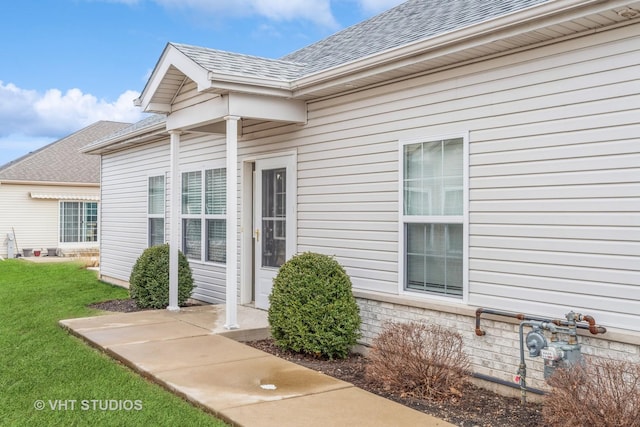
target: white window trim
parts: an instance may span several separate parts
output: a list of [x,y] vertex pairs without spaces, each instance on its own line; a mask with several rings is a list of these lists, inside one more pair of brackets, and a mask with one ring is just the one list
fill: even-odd
[[[205,186],[206,170],[226,169],[226,162],[222,161],[215,161],[217,162],[200,165],[196,167],[187,168],[180,170],[180,180],[179,184],[180,200],[180,205],[178,209],[180,220],[180,250],[183,251],[183,240],[182,236],[183,224],[183,219],[201,219],[201,228],[200,232],[201,240],[201,259],[187,258],[189,262],[206,265],[214,265],[220,267],[226,267],[226,263],[215,262],[206,260],[207,250],[207,240],[206,225],[207,219],[222,219],[227,220],[227,214],[222,215],[206,214],[205,200],[206,184]],[[201,176],[201,210],[200,214],[182,214],[182,181],[183,173],[200,172]]]
[[[399,201],[398,212],[398,294],[423,299],[445,301],[451,303],[457,303],[468,304],[469,296],[469,131],[461,133],[427,136],[423,138],[416,138],[399,140],[398,151],[398,163],[399,167],[398,186]],[[404,145],[459,138],[463,139],[463,214],[459,216],[404,216]],[[405,234],[404,230],[405,222],[451,223],[452,219],[463,224],[463,255],[462,259],[463,265],[463,287],[462,298],[415,291],[405,289]]]
[[[146,181],[146,205],[147,225],[146,223],[147,231],[147,247],[150,247],[151,235],[150,237],[149,219],[154,218],[161,218],[164,220],[163,235],[164,244],[168,242],[167,237],[168,237],[167,230],[167,192],[168,172],[164,171],[159,172],[152,172],[147,174]],[[150,214],[149,197],[149,192],[150,188],[149,183],[150,178],[153,178],[162,176],[164,180],[163,185],[163,209],[161,214]]]
[[[89,200],[72,199],[70,200],[58,200],[58,207],[57,244],[60,248],[70,249],[77,248],[91,248],[100,246],[101,228],[101,205],[99,201]],[[66,242],[62,242],[61,225],[62,218],[61,215],[61,205],[64,203],[78,203],[82,204],[91,203],[96,203],[97,207],[97,222],[96,231],[97,237],[96,241]]]

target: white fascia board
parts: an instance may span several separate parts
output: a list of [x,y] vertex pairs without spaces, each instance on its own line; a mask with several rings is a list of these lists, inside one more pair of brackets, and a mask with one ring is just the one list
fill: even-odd
[[628,4],[628,0],[623,0],[608,2],[600,0],[560,0],[546,3],[464,28],[372,55],[301,78],[292,83],[291,88],[295,97],[301,97],[312,91],[327,87],[343,85],[355,79],[378,74],[382,71],[395,69],[427,59],[428,56],[437,57],[466,48],[480,45],[541,27],[567,21],[583,15],[612,9]]
[[167,104],[155,103],[151,103],[147,104],[144,109],[145,113],[146,112],[158,114],[167,114],[171,112],[171,105]]
[[208,89],[219,93],[238,92],[253,93],[261,95],[274,96],[286,98],[290,98],[292,95],[290,82],[265,78],[244,76],[229,74],[215,73],[211,71],[208,72],[209,85]]
[[230,115],[229,111],[228,96],[218,96],[206,101],[169,114],[166,120],[166,127],[167,131],[178,130],[185,130],[196,126],[200,126],[216,122],[221,120],[226,116]]
[[306,123],[307,117],[307,106],[305,101],[262,96],[243,93],[230,93],[228,97],[229,115],[262,120],[302,123]]

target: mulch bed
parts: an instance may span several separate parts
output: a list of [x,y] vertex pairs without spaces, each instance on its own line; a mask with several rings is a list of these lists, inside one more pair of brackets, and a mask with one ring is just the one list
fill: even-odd
[[462,427],[531,427],[544,426],[542,419],[542,405],[529,403],[525,407],[521,406],[519,399],[505,397],[484,389],[469,384],[462,392],[462,396],[443,401],[427,401],[393,394],[366,379],[365,374],[367,358],[358,354],[351,354],[346,359],[336,360],[319,359],[313,356],[289,352],[278,348],[272,339],[244,343],[284,359],[353,384],[358,387],[417,410],[421,411]]
[[91,308],[108,311],[117,312],[132,312],[141,311],[143,310],[137,307],[134,300],[130,299],[125,300],[113,300],[96,303],[89,305],[90,309]]
[[[367,380],[365,376],[367,358],[358,354],[351,354],[345,359],[331,360],[285,351],[276,346],[272,339],[244,343],[253,347],[275,355],[281,358],[353,384],[358,387],[417,410],[434,416],[461,427],[537,427],[544,426],[542,415],[542,405],[529,403],[524,408],[518,398],[508,398],[470,384],[462,391],[462,396],[443,401],[427,401],[393,394],[381,387]],[[116,312],[132,312],[140,310],[132,300],[113,300],[89,305],[93,308]]]

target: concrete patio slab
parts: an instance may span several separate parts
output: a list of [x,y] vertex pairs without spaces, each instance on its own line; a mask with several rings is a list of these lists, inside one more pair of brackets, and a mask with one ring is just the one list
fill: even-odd
[[105,348],[120,344],[125,344],[154,341],[164,341],[179,338],[209,334],[210,332],[206,329],[173,320],[169,320],[165,322],[110,328],[101,328],[82,331],[82,334],[86,339],[99,346]]
[[263,337],[268,334],[267,312],[248,307],[238,307],[238,319],[241,329],[229,331],[224,328],[224,305],[188,307],[176,312],[157,310],[59,321],[62,326],[171,391],[198,405],[237,426],[281,427],[346,426],[453,426],[445,422],[362,390],[348,383],[287,361],[236,341],[257,336]]
[[355,427],[386,427],[393,426],[450,427],[454,425],[442,420],[411,409],[392,401],[370,393],[356,387],[350,387],[316,394],[310,394],[294,399],[288,399],[275,402],[265,402],[225,409],[222,413],[225,417],[243,426],[278,427],[342,427],[346,426]]
[[85,331],[97,329],[108,329],[120,327],[124,327],[157,323],[161,323],[174,320],[172,313],[166,310],[149,310],[130,313],[103,315],[85,318],[67,319],[59,322],[64,326],[70,328],[76,331]]
[[183,395],[189,395],[191,399],[205,406],[215,408],[217,412],[229,408],[261,402],[279,400],[324,392],[352,386],[348,383],[267,354],[263,352],[263,357],[247,359],[230,362],[158,372],[155,377],[172,389]]
[[263,357],[266,353],[222,336],[216,335],[205,335],[161,341],[153,341],[149,342],[117,345],[111,347],[110,351],[118,356],[124,362],[135,369],[140,369],[148,373],[156,373],[164,371],[192,367]]

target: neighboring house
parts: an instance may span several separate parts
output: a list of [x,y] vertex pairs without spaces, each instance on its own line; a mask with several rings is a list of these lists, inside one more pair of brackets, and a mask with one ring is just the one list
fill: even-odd
[[0,167],[0,252],[0,256],[7,257],[10,243],[14,247],[13,255],[33,255],[34,251],[42,251],[42,255],[72,253],[82,249],[98,249],[99,241],[98,222],[99,210],[100,158],[79,152],[81,148],[130,124],[100,121],[53,143]]
[[[104,280],[127,281],[134,261],[147,246],[166,241],[189,256],[196,283],[195,297],[207,302],[227,302],[227,327],[236,327],[235,305],[251,303],[266,309],[272,280],[282,262],[296,253],[311,251],[334,255],[350,275],[363,319],[363,343],[369,344],[387,320],[423,319],[456,328],[463,334],[476,373],[510,382],[518,367],[518,326],[512,318],[496,317],[483,322],[486,336],[474,335],[474,315],[479,306],[557,319],[572,310],[591,316],[609,332],[585,339],[585,352],[639,360],[640,349],[640,2],[622,1],[526,0],[482,1],[412,0],[278,60],[168,43],[138,101],[144,111],[162,114],[89,146],[84,151],[102,155],[102,220],[101,273]],[[544,388],[539,357],[528,384]]]

